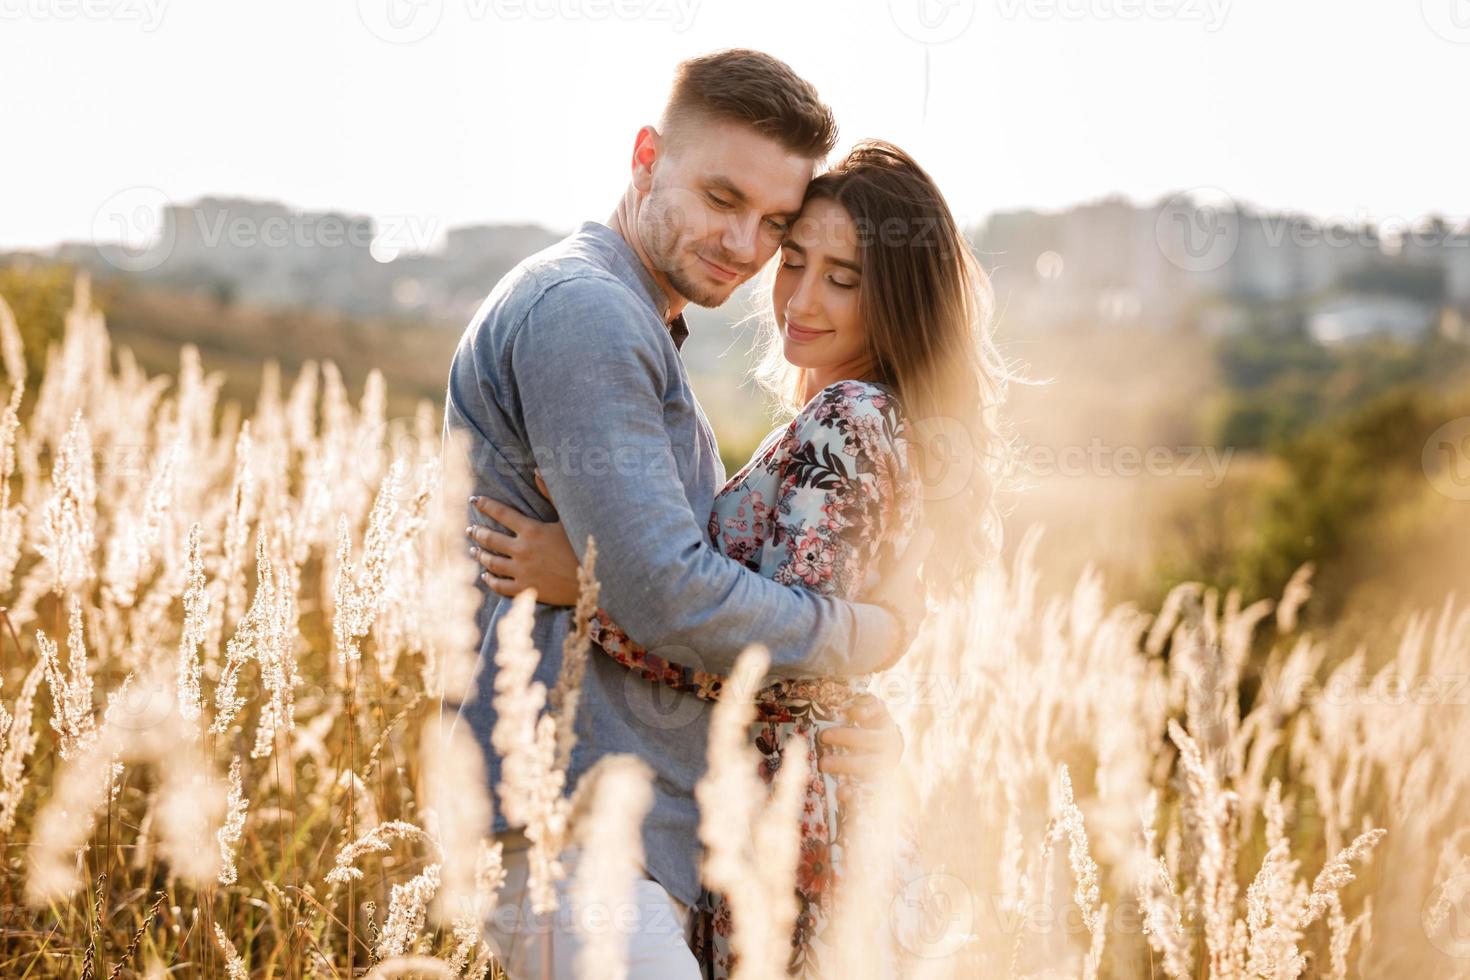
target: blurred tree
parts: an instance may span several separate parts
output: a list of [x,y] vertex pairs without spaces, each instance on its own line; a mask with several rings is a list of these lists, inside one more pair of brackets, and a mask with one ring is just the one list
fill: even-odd
[[1387,392],[1340,418],[1307,431],[1282,448],[1287,478],[1267,494],[1260,534],[1251,547],[1240,554],[1235,579],[1248,596],[1277,596],[1291,574],[1306,560],[1316,560],[1318,573],[1311,613],[1326,619],[1334,617],[1351,583],[1365,575],[1364,562],[1379,549],[1372,536],[1381,532],[1383,511],[1414,499],[1424,490],[1421,455],[1424,439],[1448,417],[1448,408],[1430,394],[1412,387]]
[[1438,266],[1382,260],[1368,263],[1344,273],[1338,277],[1338,286],[1342,291],[1385,294],[1414,299],[1436,306],[1442,304],[1446,295],[1444,270]]
[[1338,418],[1390,390],[1410,385],[1436,390],[1460,375],[1470,360],[1470,347],[1433,331],[1412,343],[1389,337],[1370,337],[1354,343],[1326,348],[1302,331],[1282,331],[1257,323],[1242,333],[1221,338],[1215,351],[1225,392],[1213,412],[1215,443],[1242,451],[1264,450],[1285,453],[1288,445],[1315,425]]
[[25,348],[27,368],[27,391],[34,392],[44,371],[47,348],[52,341],[59,341],[64,331],[65,313],[71,307],[76,271],[75,267],[59,264],[35,264],[27,262],[12,262],[0,266],[0,293],[14,313]]

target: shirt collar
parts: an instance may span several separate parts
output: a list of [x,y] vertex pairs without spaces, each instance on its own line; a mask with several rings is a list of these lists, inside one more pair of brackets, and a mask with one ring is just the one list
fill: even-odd
[[644,289],[660,319],[665,320],[676,349],[680,349],[688,334],[687,324],[683,313],[667,321],[668,299],[630,244],[615,230],[600,222],[588,221],[579,226],[578,233],[590,235],[609,245],[622,261],[625,281],[629,271]]

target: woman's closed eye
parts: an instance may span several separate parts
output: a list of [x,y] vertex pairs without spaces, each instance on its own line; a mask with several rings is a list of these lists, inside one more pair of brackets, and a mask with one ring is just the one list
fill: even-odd
[[[805,269],[806,265],[799,255],[789,251],[782,253],[780,264],[781,268],[795,271]],[[846,280],[841,274],[829,274],[826,278],[827,282],[836,287],[845,290],[849,290],[857,288],[859,282]]]

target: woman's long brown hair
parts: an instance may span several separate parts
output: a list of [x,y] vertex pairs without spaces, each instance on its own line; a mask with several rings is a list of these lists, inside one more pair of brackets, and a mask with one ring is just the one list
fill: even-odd
[[[858,305],[872,372],[864,379],[885,384],[895,391],[904,414],[922,485],[924,521],[936,534],[921,575],[928,595],[951,595],[972,585],[982,566],[1001,546],[1002,522],[994,497],[998,478],[1007,471],[1012,446],[1001,433],[998,412],[1011,373],[991,340],[991,285],[932,178],[906,153],[890,143],[873,140],[859,143],[839,164],[810,183],[804,200],[829,199],[844,207],[857,228],[861,281]],[[784,360],[781,337],[772,318],[762,328],[756,378],[788,415],[798,412],[809,395],[803,370]]]

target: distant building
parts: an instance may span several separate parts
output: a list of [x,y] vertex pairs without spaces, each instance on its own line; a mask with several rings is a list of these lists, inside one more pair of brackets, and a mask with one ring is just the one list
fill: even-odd
[[[1018,211],[992,214],[975,238],[976,249],[994,284],[998,309],[1006,321],[1029,327],[1119,323],[1167,328],[1185,322],[1208,332],[1229,332],[1252,322],[1301,324],[1309,309],[1335,343],[1362,330],[1412,334],[1422,328],[1426,307],[1433,318],[1440,306],[1470,311],[1470,228],[1452,232],[1442,224],[1394,249],[1372,225],[1325,224],[1305,215],[1259,211],[1228,201],[1214,203],[1177,195],[1143,207],[1114,196],[1058,212]],[[1360,316],[1348,312],[1354,303],[1365,304]]]
[[1401,253],[1406,261],[1437,268],[1442,272],[1446,305],[1470,311],[1470,226],[1452,230],[1443,219],[1436,217],[1414,228],[1404,236]]
[[1415,340],[1437,327],[1439,319],[1438,310],[1430,305],[1407,298],[1379,295],[1346,295],[1322,302],[1309,311],[1306,320],[1309,335],[1324,345],[1340,344],[1376,335],[1384,335],[1403,340]]
[[[1451,337],[1470,314],[1470,227],[1452,228],[1438,217],[1387,241],[1374,226],[1323,223],[1304,215],[1263,211],[1198,195],[1177,195],[1143,206],[1114,195],[1056,212],[1021,210],[991,214],[972,242],[993,283],[1000,320],[1027,330],[1061,326],[1125,326],[1230,333],[1252,324],[1297,330],[1310,324],[1314,334],[1334,344],[1366,332],[1415,335],[1427,307]],[[270,201],[206,196],[193,204],[167,206],[157,246],[132,256],[119,244],[71,244],[58,249],[58,257],[83,263],[101,274],[121,272],[177,287],[212,290],[222,301],[281,307],[318,307],[365,315],[407,315],[460,327],[498,280],[520,260],[554,243],[562,235],[533,224],[452,227],[441,236],[432,217],[396,220],[328,212],[301,212]]]
[[376,231],[372,218],[329,212],[298,212],[278,203],[243,199],[206,197],[193,204],[168,206],[164,213],[164,241],[169,243],[170,254],[147,276],[182,285],[210,285],[234,301],[263,305],[329,307],[362,314],[381,312],[391,293],[370,251]]
[[497,281],[520,261],[558,241],[563,236],[538,225],[467,226],[448,230],[442,250],[405,257],[389,264],[386,269],[393,277],[398,310],[461,324],[474,311]]
[[432,249],[437,231],[432,217],[388,221],[383,228],[368,216],[294,210],[280,203],[236,198],[206,197],[190,204],[164,207],[156,243],[134,255],[111,243],[70,243],[56,249],[57,258],[82,264],[103,275],[123,273],[173,287],[211,290],[223,301],[274,307],[314,307],[370,316],[407,314],[460,327],[494,285],[518,261],[556,241],[562,236],[535,225],[476,226],[448,229],[440,249]]

